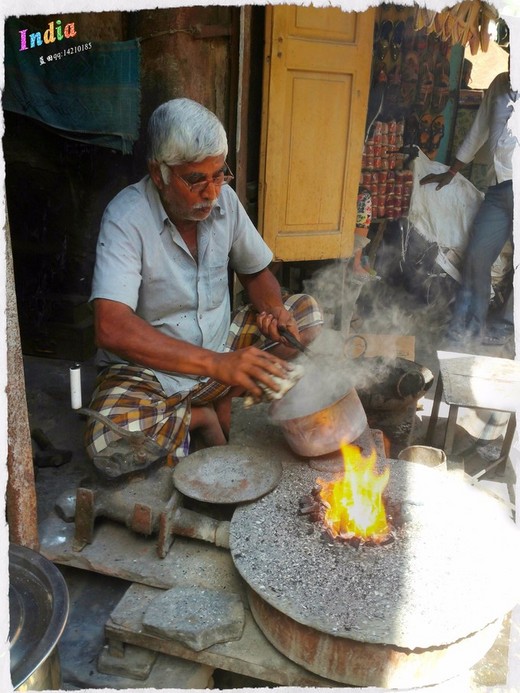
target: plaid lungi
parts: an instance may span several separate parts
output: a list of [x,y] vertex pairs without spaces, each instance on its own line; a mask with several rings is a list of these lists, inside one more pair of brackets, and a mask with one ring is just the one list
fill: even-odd
[[[211,379],[195,385],[193,389],[167,396],[152,370],[138,366],[120,363],[111,365],[99,375],[89,407],[104,415],[121,428],[130,431],[142,431],[164,449],[170,463],[189,454],[189,429],[192,406],[203,406],[221,397],[229,391],[229,387]],[[267,346],[268,340],[261,334],[256,325],[256,312],[248,305],[238,310],[233,316],[224,351],[228,352],[254,345],[260,348]],[[284,300],[284,307],[291,312],[300,331],[323,323],[322,313],[315,299],[305,294],[294,294]],[[85,447],[90,458],[99,454],[121,437],[102,423],[90,418],[85,429]]]

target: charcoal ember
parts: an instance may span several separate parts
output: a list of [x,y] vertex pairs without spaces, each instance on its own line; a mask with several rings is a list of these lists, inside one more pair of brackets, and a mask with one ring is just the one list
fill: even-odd
[[321,485],[316,483],[313,487],[311,492],[314,497],[319,497],[319,495],[322,489],[322,487]]
[[382,546],[386,546],[392,544],[395,540],[395,534],[391,531],[388,536],[378,545]]
[[304,506],[299,507],[299,513],[302,515],[317,515],[319,512],[319,508],[316,503],[312,503],[312,504]]
[[306,495],[299,499],[299,507],[301,508],[307,506],[314,505],[316,501],[315,502],[315,498],[311,495]]
[[322,509],[318,507],[317,509],[313,509],[313,510],[309,515],[309,519],[315,523],[324,524],[325,514]]
[[354,533],[350,532],[341,532],[338,534],[338,538],[342,540],[347,542],[352,540],[356,538]]
[[362,544],[363,543],[361,538],[355,536],[348,540],[349,547],[350,546],[355,549],[358,549]]
[[319,512],[320,505],[318,500],[314,496],[309,494],[310,495],[306,495],[299,499],[298,505],[299,507],[298,511],[300,515],[310,515],[311,519],[316,516]]
[[326,539],[333,543],[335,543],[336,538],[334,534],[329,528],[325,528],[323,534]]

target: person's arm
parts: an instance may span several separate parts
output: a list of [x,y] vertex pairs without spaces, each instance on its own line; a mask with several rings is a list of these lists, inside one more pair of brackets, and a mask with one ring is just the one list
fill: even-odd
[[448,170],[437,174],[428,174],[420,180],[420,185],[423,185],[431,183],[437,183],[436,190],[440,190],[451,182],[455,176],[466,164],[456,158]]
[[[247,293],[250,303],[258,311],[257,324],[263,334],[274,341],[280,341],[287,344],[286,340],[279,333],[278,326],[284,327],[290,331],[296,338],[301,339],[296,322],[289,311],[284,307],[279,283],[268,267],[259,272],[252,274],[236,274]],[[293,356],[294,350],[290,351]]]
[[279,389],[269,375],[280,375],[280,365],[285,366],[283,361],[270,353],[251,347],[227,353],[218,353],[168,336],[160,332],[141,318],[128,306],[120,302],[99,298],[94,300],[95,330],[97,346],[110,351],[134,363],[159,370],[196,375],[207,376],[229,386],[240,386],[257,397],[261,397],[261,391],[257,384],[258,381],[275,390]]
[[495,92],[499,89],[501,75],[499,75],[490,85],[485,94],[471,127],[457,151],[456,157],[449,169],[441,173],[435,174],[429,174],[420,180],[420,185],[432,183],[437,183],[436,190],[440,190],[451,182],[457,173],[473,160],[476,154],[486,141],[489,135],[491,114],[490,109]]

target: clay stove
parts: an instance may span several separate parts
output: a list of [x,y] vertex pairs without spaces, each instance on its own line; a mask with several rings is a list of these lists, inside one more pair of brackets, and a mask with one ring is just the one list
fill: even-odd
[[466,484],[462,479],[409,462],[389,460],[390,476],[385,493],[390,502],[400,508],[401,524],[393,542],[376,546],[354,546],[329,539],[318,525],[299,513],[299,501],[315,484],[317,473],[309,464],[286,463],[282,481],[272,493],[249,505],[236,509],[231,522],[231,553],[237,569],[247,583],[251,610],[258,625],[270,642],[287,657],[311,671],[332,680],[351,685],[407,688],[434,684],[460,674],[481,659],[494,642],[504,616],[518,601],[520,543],[517,530],[496,501]]

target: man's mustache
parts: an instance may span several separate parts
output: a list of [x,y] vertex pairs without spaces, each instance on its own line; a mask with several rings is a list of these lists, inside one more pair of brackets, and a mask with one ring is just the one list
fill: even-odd
[[198,203],[193,206],[193,210],[203,210],[208,209],[208,207],[212,210],[217,203],[217,200],[215,199],[210,202]]

